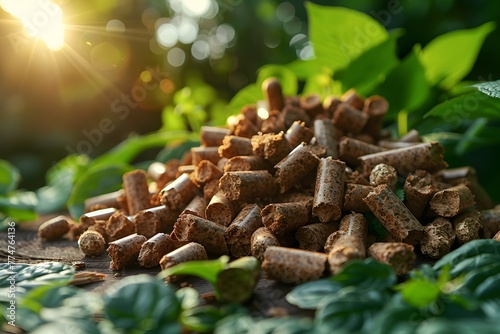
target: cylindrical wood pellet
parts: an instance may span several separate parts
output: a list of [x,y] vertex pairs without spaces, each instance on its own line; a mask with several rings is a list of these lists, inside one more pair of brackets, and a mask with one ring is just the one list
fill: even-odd
[[388,185],[384,184],[374,188],[367,196],[364,200],[367,205],[373,213],[380,221],[395,240],[413,245],[417,244],[423,235],[423,228],[420,223],[399,199],[389,187]]
[[421,138],[418,130],[414,129],[413,129],[409,131],[404,135],[399,138],[400,143],[401,142],[416,143],[420,143],[422,142],[422,138]]
[[252,256],[256,257],[259,261],[263,262],[265,250],[269,247],[274,246],[280,246],[279,242],[275,235],[270,232],[266,227],[260,227],[252,234],[251,239],[251,252]]
[[[236,115],[230,124],[230,134],[242,137],[249,138],[259,133],[259,128],[252,121],[248,119],[243,115]],[[229,119],[228,122],[229,124]]]
[[493,237],[493,239],[500,242],[500,231],[496,233]]
[[286,140],[289,142],[290,146],[294,148],[303,142],[308,143],[314,136],[313,131],[306,127],[304,122],[300,121],[294,121],[287,131],[285,135]]
[[324,252],[327,254],[332,250],[335,244],[340,237],[346,235],[346,232],[342,230],[337,230],[339,231],[335,231],[328,236],[325,243],[324,248]]
[[338,224],[332,223],[317,223],[299,227],[295,235],[296,240],[299,242],[299,248],[305,250],[319,252],[323,251],[325,243],[329,235],[338,229]]
[[368,115],[368,119],[366,123],[365,127],[363,131],[368,134],[370,134],[374,139],[379,137],[383,122],[383,119],[388,110],[389,105],[386,99],[380,96],[375,95],[368,98],[364,101],[363,112]]
[[109,238],[109,241],[114,241],[125,237],[135,232],[135,225],[132,218],[127,216],[121,212],[116,212],[107,220],[106,225],[106,232]]
[[179,217],[173,232],[179,241],[183,241],[196,242],[202,244],[208,252],[217,255],[224,255],[228,254],[228,251],[224,236],[225,227],[213,222],[190,214],[186,214]]
[[352,235],[340,235],[331,249],[328,254],[328,261],[330,273],[334,275],[341,271],[345,264],[350,261],[356,259],[364,259],[366,255],[366,251],[364,243],[361,239]]
[[414,252],[414,247],[406,243],[392,242],[386,242],[382,243],[375,243],[370,246],[368,250],[368,255],[378,261],[386,264],[392,267],[397,275],[403,275],[408,273],[412,269],[416,259],[416,255]]
[[484,238],[492,238],[500,229],[500,207],[496,207],[498,208],[487,210],[481,210],[481,221],[483,228],[483,232]]
[[215,165],[211,162],[207,160],[202,160],[196,167],[192,175],[192,177],[197,186],[201,188],[208,182],[212,180],[217,180],[223,175],[223,171],[219,167]]
[[330,157],[325,158],[321,158],[318,165],[313,205],[312,210],[312,215],[319,218],[320,222],[328,222],[332,220],[337,220],[341,218],[344,194],[345,178],[345,171],[346,167],[345,163],[339,160],[334,160]]
[[106,241],[103,236],[99,233],[95,231],[87,231],[82,234],[78,240],[78,245],[80,249],[85,255],[85,256],[92,257],[101,255],[105,250]]
[[393,190],[395,190],[398,178],[396,170],[393,167],[383,163],[382,163],[375,166],[372,170],[369,177],[370,183],[373,186],[377,186],[382,184],[386,184]]
[[434,190],[432,186],[433,180],[431,174],[423,170],[416,170],[415,172],[408,175],[405,181],[404,188],[404,195],[405,193],[404,203],[407,207],[417,219],[421,218],[424,213],[426,208],[434,193]]
[[295,202],[293,203],[278,203],[270,204],[263,208],[261,212],[262,220],[263,224],[274,234],[278,236],[283,236],[289,233],[293,233],[300,227],[309,223],[309,219],[311,208],[306,202]]
[[232,135],[229,135],[224,138],[223,143],[219,148],[218,151],[221,157],[231,158],[235,156],[242,156],[253,155],[253,151],[252,144],[250,139],[244,137],[240,137]]
[[300,101],[300,107],[304,109],[311,119],[313,119],[320,114],[324,114],[324,110],[322,104],[321,96],[318,94],[309,94],[304,96],[303,96]]
[[344,231],[346,235],[354,236],[358,238],[366,245],[367,241],[368,233],[368,223],[366,219],[362,214],[358,213],[352,213],[343,217],[340,222],[339,230]]
[[[161,269],[165,270],[174,266],[178,264],[186,262],[195,261],[208,260],[208,256],[204,248],[200,243],[191,242],[183,246],[168,253],[161,258],[160,263]],[[166,280],[171,282],[176,279],[172,277],[166,277]]]
[[268,277],[286,283],[291,283],[298,284],[318,279],[322,277],[325,270],[327,258],[326,254],[282,247],[271,246],[267,248],[264,254],[264,260],[262,264],[262,268]]
[[202,145],[206,147],[217,147],[221,145],[224,138],[229,132],[229,129],[225,128],[216,127],[208,126],[202,126],[200,130],[200,140]]
[[466,185],[461,184],[447,189],[445,189],[435,193],[430,202],[430,208],[438,215],[444,217],[453,217],[475,205],[474,197],[471,191]]
[[378,164],[383,163],[394,167],[400,176],[406,176],[418,169],[422,169],[432,173],[436,172],[447,167],[447,163],[443,159],[444,149],[442,145],[437,142],[431,142],[416,145],[404,148],[397,149],[371,154],[362,156],[358,158],[360,160],[364,175],[368,176],[373,168]]
[[180,165],[175,175],[175,177],[176,179],[183,175],[183,174],[187,174],[189,175],[193,173],[195,171],[196,167],[195,165]]
[[323,108],[327,117],[331,119],[333,116],[335,111],[338,106],[338,105],[343,102],[337,97],[330,95],[325,98],[323,102]]
[[242,257],[251,255],[251,239],[253,234],[258,228],[263,227],[262,220],[260,213],[261,209],[257,204],[246,204],[241,210],[226,230],[224,235],[230,254],[234,257]]
[[314,171],[319,162],[318,157],[312,153],[310,147],[304,143],[296,147],[288,156],[275,166],[276,170],[275,179],[279,187],[280,193],[284,193],[290,190],[304,177],[309,173]]
[[70,230],[70,225],[68,222],[68,218],[64,216],[58,216],[45,222],[38,228],[38,234],[39,238],[47,240],[52,240],[60,238]]
[[357,93],[355,89],[351,88],[341,96],[341,101],[359,110],[362,110],[364,106],[364,99]]
[[206,207],[205,212],[205,218],[223,226],[228,226],[236,215],[240,206],[240,202],[230,200],[226,197],[222,191],[220,191],[214,195]]
[[196,194],[196,187],[190,178],[188,174],[183,174],[174,181],[161,190],[159,194],[161,199],[161,203],[173,210],[182,210],[192,199]]
[[259,134],[252,137],[251,140],[253,151],[255,155],[260,156],[266,159],[273,165],[277,164],[279,162],[289,154],[292,148],[286,139],[284,134],[285,133],[281,132],[277,134],[267,133],[269,134]]
[[190,150],[192,157],[192,165],[196,166],[203,160],[208,160],[212,162],[212,163],[216,165],[220,159],[221,158],[219,155],[218,151],[218,147],[205,147],[201,146],[203,147],[194,147],[190,149]]
[[182,212],[181,214],[192,214],[199,217],[204,218],[206,218],[205,214],[205,210],[207,206],[207,200],[203,197],[199,196],[195,196]]
[[240,114],[257,126],[260,127],[261,123],[262,123],[262,119],[259,117],[257,107],[256,105],[244,105],[240,110]]
[[344,161],[351,166],[359,166],[360,162],[358,158],[365,155],[381,152],[385,150],[384,148],[361,141],[350,137],[341,137],[339,144],[339,156],[342,161]]
[[219,187],[227,198],[233,201],[242,201],[255,200],[255,198],[270,197],[275,194],[276,186],[273,177],[266,171],[236,171],[234,172],[226,172],[221,178],[219,182]]
[[326,156],[335,159],[339,159],[338,136],[337,131],[334,127],[332,121],[326,118],[324,119],[316,119],[314,122],[314,135],[316,139],[318,144],[322,146],[326,149]]
[[281,83],[275,78],[272,77],[267,79],[262,82],[262,90],[266,99],[268,103],[269,109],[271,111],[275,110],[280,111],[284,108],[284,98]]
[[479,239],[482,228],[481,219],[481,213],[477,209],[473,208],[464,212],[453,218],[453,224],[454,230],[458,244],[463,244],[473,240]]
[[142,170],[134,170],[123,175],[123,182],[124,194],[127,199],[128,212],[131,216],[142,210],[146,209],[150,207],[150,195],[148,187],[147,178],[147,174]]
[[268,161],[260,156],[253,155],[251,156],[237,156],[232,158],[228,160],[224,167],[224,172],[233,171],[242,171],[265,170],[270,170],[272,167]]
[[346,212],[353,211],[359,213],[366,213],[371,212],[369,208],[363,200],[375,187],[370,186],[351,183],[347,183],[346,188],[343,205],[343,211],[348,211]]
[[126,266],[130,265],[137,261],[140,250],[143,243],[147,240],[143,235],[132,234],[117,240],[110,243],[106,251],[111,259],[110,264],[110,270],[119,270]]
[[160,261],[164,255],[171,252],[175,250],[175,246],[168,234],[158,233],[152,237],[142,244],[138,258],[139,265],[146,268],[152,268],[158,266]]
[[455,232],[453,227],[449,220],[439,217],[424,227],[424,235],[420,242],[420,248],[423,255],[434,259],[438,259],[450,252],[450,250],[455,240]]
[[311,120],[309,116],[304,109],[303,109],[299,106],[298,106],[287,104],[284,108],[282,112],[284,118],[284,122],[285,128],[289,128],[296,122],[303,122],[307,127],[311,124]]
[[219,185],[219,180],[212,180],[205,184],[205,185],[203,188],[203,195],[205,199],[205,200],[210,201],[211,198],[220,190]]
[[120,205],[118,201],[119,197],[123,196],[123,191],[121,188],[120,190],[113,192],[93,197],[86,199],[84,202],[85,207],[84,209],[85,213],[93,210],[91,209],[97,205],[102,205],[108,208],[112,207],[115,208],[120,208]]
[[355,134],[361,133],[365,126],[367,122],[369,117],[368,115],[353,107],[346,103],[342,103],[337,106],[333,118],[333,124],[338,128],[342,130],[350,133]]

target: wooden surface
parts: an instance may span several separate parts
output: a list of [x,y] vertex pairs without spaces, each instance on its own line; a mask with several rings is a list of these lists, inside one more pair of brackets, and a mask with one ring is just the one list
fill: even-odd
[[[109,258],[106,252],[99,257],[91,258],[85,257],[78,247],[77,242],[65,238],[54,241],[43,241],[38,238],[37,231],[39,224],[55,216],[56,215],[41,217],[37,222],[17,224],[15,236],[15,263],[37,263],[49,261],[55,261],[70,264],[76,261],[81,261],[85,263],[85,271],[93,271],[105,274],[106,276],[104,281],[81,286],[86,290],[101,293],[105,292],[109,287],[124,277],[145,273],[155,275],[161,271],[159,267],[148,269],[142,268],[136,265],[117,272],[109,270]],[[262,277],[256,286],[252,299],[245,304],[250,310],[253,316],[264,317],[269,316],[269,310],[274,311],[277,307],[291,315],[312,316],[312,312],[302,310],[286,302],[285,295],[295,286],[279,283]],[[184,280],[201,294],[210,294],[213,290],[209,283],[200,279],[192,277]],[[0,262],[7,262],[8,254],[7,232],[0,232]]]

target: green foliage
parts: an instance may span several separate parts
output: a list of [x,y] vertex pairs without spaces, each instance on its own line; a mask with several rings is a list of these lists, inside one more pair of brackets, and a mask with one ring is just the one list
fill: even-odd
[[258,87],[262,87],[263,81],[271,77],[275,77],[281,82],[283,94],[289,96],[298,94],[298,85],[297,78],[293,71],[284,66],[278,65],[265,65],[259,69],[256,83]]
[[7,161],[4,160],[0,160],[0,195],[4,195],[16,189],[19,183],[21,177],[19,172],[16,167],[11,164]]
[[326,297],[333,294],[337,293],[340,289],[344,288],[344,285],[338,282],[333,281],[330,279],[324,279],[311,282],[307,282],[297,286],[291,292],[286,295],[286,299],[290,304],[294,305],[303,309],[317,309],[321,301]]
[[490,81],[476,84],[472,85],[472,86],[476,88],[482,93],[495,98],[500,98],[500,80],[496,81]]
[[385,264],[383,264],[371,258],[368,258],[364,260],[354,260],[347,263],[339,273],[332,278],[333,281],[338,282],[346,286],[355,286],[360,289],[368,289],[383,290],[390,287],[396,283],[396,277],[391,267]]
[[[446,265],[450,265],[453,269],[463,261],[476,256],[486,256],[486,254],[495,255],[500,255],[500,243],[492,239],[480,239],[471,241],[463,245],[456,250],[447,254],[439,260],[434,264],[433,269],[436,271],[442,270]],[[474,268],[473,263],[468,269]]]

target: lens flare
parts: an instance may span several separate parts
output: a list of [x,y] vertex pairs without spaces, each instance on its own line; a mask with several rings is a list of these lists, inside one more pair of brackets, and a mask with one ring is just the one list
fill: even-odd
[[64,45],[64,29],[62,17],[62,10],[60,6],[48,0],[0,0],[0,6],[7,12],[21,21],[28,35],[44,42],[48,48],[54,51],[62,49]]

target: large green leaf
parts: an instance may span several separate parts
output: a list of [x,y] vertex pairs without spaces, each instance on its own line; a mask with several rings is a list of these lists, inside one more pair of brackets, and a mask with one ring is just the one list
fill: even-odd
[[18,191],[5,196],[0,196],[0,211],[6,216],[10,217],[14,221],[31,221],[36,219],[37,215],[35,211],[38,204],[38,200],[36,195],[34,192],[26,191]]
[[385,79],[386,74],[398,65],[399,61],[396,54],[396,43],[398,34],[393,34],[390,38],[366,51],[352,62],[348,67],[335,73],[334,79],[342,82],[343,90],[346,91],[351,88],[354,88],[362,95],[368,96],[378,84]]
[[316,60],[318,59],[304,60],[299,59],[291,62],[285,65],[289,69],[296,75],[299,80],[304,80],[311,76],[311,73],[316,73],[322,71],[322,65]]
[[466,119],[474,119],[480,117],[485,117],[489,119],[500,119],[500,99],[488,96],[478,91],[464,94],[454,98],[447,100],[431,109],[424,117],[435,116],[441,117],[446,122],[458,126],[460,122]]
[[261,87],[263,82],[268,78],[273,77],[277,78],[281,82],[283,94],[288,96],[292,95],[296,95],[298,92],[298,85],[297,76],[291,70],[284,66],[278,65],[265,65],[258,70],[258,75],[256,83],[258,87]]
[[439,36],[426,45],[421,54],[420,59],[426,71],[426,76],[430,83],[439,85],[444,88],[450,88],[466,76],[472,68],[475,62],[485,38],[495,29],[495,24],[491,21],[478,27],[471,29],[456,30]]
[[309,27],[309,37],[313,45],[316,60],[321,66],[325,66],[335,71],[346,67],[355,59],[367,50],[382,42],[388,38],[388,34],[384,27],[377,21],[368,15],[357,11],[341,7],[325,6],[318,5],[311,2],[306,2],[306,8],[308,13]]
[[459,263],[469,258],[484,254],[500,255],[500,242],[496,241],[492,239],[480,239],[471,241],[463,245],[457,249],[449,253],[443,257],[434,264],[433,268],[436,272],[444,268],[443,267],[448,265],[452,268],[456,266]]
[[472,86],[476,88],[481,92],[489,96],[496,98],[500,98],[500,80],[496,80],[498,81],[489,81],[476,84],[472,85]]
[[184,117],[179,113],[177,111],[174,107],[169,105],[164,108],[162,112],[162,122],[163,126],[162,129],[166,131],[179,131],[186,130],[186,126]]
[[397,113],[402,110],[411,111],[416,109],[426,101],[430,91],[430,87],[425,77],[424,70],[418,58],[419,49],[417,45],[403,60],[403,61],[388,74],[385,81],[376,89],[376,93],[386,98],[389,103],[389,111],[386,117],[394,119]]
[[108,164],[98,164],[88,169],[77,181],[74,186],[67,204],[68,209],[71,215],[75,218],[79,218],[84,212],[84,201],[88,198],[119,190],[122,186],[122,175],[133,169],[130,165],[122,163],[110,163]]
[[291,292],[286,295],[286,299],[290,304],[295,305],[301,308],[306,309],[316,309],[322,300],[327,297],[337,292],[345,286],[329,279],[316,280],[318,281],[307,282],[297,286]]
[[19,172],[16,167],[7,161],[3,160],[0,160],[0,195],[6,194],[16,189],[18,185],[20,180],[20,176]]
[[220,258],[212,260],[191,261],[178,264],[170,268],[163,270],[157,277],[163,278],[172,275],[178,275],[182,274],[193,275],[204,279],[211,283],[215,288],[216,286],[217,278],[219,274],[226,266],[229,260],[229,256],[221,256]]
[[339,273],[331,278],[334,281],[342,284],[345,286],[353,286],[360,290],[365,289],[383,290],[392,287],[396,282],[396,276],[392,268],[371,258],[368,258],[364,260],[354,260],[347,263]]

